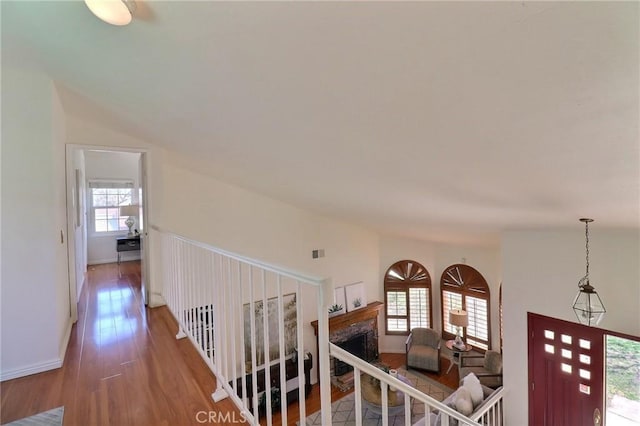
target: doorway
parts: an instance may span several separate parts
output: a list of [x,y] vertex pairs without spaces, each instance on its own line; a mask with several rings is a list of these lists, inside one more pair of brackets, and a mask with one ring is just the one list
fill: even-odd
[[529,424],[543,426],[602,425],[604,417],[604,331],[599,329],[536,314],[528,313],[529,399]]
[[[68,144],[66,148],[68,257],[70,313],[73,322],[77,321],[77,305],[86,279],[87,265],[114,262],[122,255],[126,259],[140,258],[142,281],[142,296],[146,305],[148,298],[146,281],[149,262],[148,256],[149,250],[145,250],[148,224],[148,202],[147,155],[146,150],[106,147],[74,145]],[[132,233],[140,238],[140,252],[119,253],[116,249],[118,237],[131,237],[127,223],[128,217],[120,217],[120,208],[126,204],[134,206],[139,213],[133,217],[135,223],[131,228]]]

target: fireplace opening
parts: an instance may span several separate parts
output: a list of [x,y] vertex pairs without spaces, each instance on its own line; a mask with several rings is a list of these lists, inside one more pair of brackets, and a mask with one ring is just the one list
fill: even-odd
[[[374,359],[375,355],[370,353],[368,342],[368,333],[363,333],[354,336],[343,342],[336,344],[346,351],[368,362]],[[334,376],[341,376],[353,370],[352,366],[334,357]]]

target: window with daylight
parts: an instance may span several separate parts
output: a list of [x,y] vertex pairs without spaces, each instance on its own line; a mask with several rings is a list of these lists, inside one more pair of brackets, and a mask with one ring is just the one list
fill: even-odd
[[132,205],[134,188],[133,182],[115,182],[89,181],[90,194],[90,205],[91,221],[94,233],[102,233],[128,231],[128,228],[125,222],[128,216],[120,217],[120,206]]
[[402,260],[391,265],[385,274],[384,281],[386,319],[385,324],[386,334],[408,335],[411,329],[418,327],[432,328],[431,307],[431,278],[426,268],[417,262],[410,260]]
[[462,264],[457,264],[449,267],[442,273],[441,282],[442,316],[443,332],[443,339],[454,339],[458,328],[449,323],[449,311],[456,309],[464,309],[468,315],[468,326],[461,332],[465,341],[476,348],[487,350],[490,345],[490,292],[486,281],[480,273],[472,267]]

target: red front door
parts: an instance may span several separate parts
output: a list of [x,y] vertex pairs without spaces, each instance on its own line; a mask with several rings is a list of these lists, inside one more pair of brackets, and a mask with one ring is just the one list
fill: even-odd
[[579,426],[602,425],[603,409],[604,334],[602,330],[535,314],[528,313],[529,353],[529,426]]

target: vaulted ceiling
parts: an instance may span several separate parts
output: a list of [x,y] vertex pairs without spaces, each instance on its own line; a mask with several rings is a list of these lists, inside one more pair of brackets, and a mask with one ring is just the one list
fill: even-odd
[[595,226],[640,228],[639,74],[639,4],[635,2],[236,2],[139,1],[135,20],[127,27],[112,27],[95,18],[82,2],[2,2],[2,57],[27,61],[43,68],[59,86],[67,113],[91,120],[104,120],[126,132],[193,159],[194,167],[214,177],[319,213],[369,226],[383,233],[437,240],[495,242],[501,230],[522,228],[581,227],[578,217],[595,217]]

